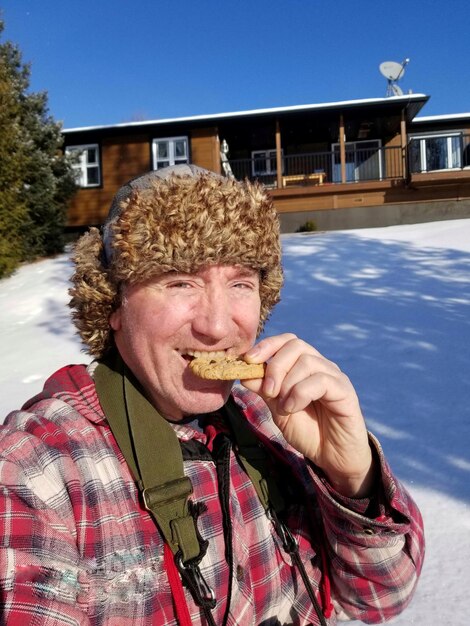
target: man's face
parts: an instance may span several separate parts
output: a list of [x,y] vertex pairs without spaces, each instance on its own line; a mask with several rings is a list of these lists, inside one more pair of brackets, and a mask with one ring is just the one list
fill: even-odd
[[124,287],[122,305],[109,317],[116,344],[122,357],[144,388],[148,398],[161,413],[170,420],[179,420],[187,415],[204,413],[218,409],[226,402],[232,385],[232,381],[208,381],[196,377],[189,368],[189,361],[194,352],[212,352],[223,351],[235,356],[245,353],[254,343],[258,327],[260,314],[259,277],[257,272],[238,266],[213,265],[191,274],[167,273],[138,285]]

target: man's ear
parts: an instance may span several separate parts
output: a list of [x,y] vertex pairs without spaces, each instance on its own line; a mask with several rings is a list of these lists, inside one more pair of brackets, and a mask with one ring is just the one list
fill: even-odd
[[121,326],[121,307],[119,307],[119,308],[112,312],[109,318],[109,323],[113,331],[117,331],[120,330]]

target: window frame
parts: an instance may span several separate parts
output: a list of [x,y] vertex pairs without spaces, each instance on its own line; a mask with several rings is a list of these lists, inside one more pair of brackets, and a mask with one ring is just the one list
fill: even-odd
[[[410,146],[414,142],[419,142],[418,150],[419,164],[419,169],[415,170],[413,168],[412,173],[444,172],[458,170],[462,169],[463,157],[462,143],[463,131],[452,131],[450,132],[441,132],[427,133],[411,134],[409,138]],[[433,139],[446,139],[446,167],[429,169],[426,144],[427,141]],[[454,165],[454,153],[452,145],[452,139],[458,138],[459,142],[456,162]]]
[[[96,188],[101,186],[101,156],[100,145],[97,143],[90,143],[84,144],[69,145],[65,147],[65,154],[68,156],[77,156],[77,162],[72,163],[72,167],[76,175],[77,185],[81,188]],[[96,162],[88,162],[88,151],[93,148],[96,152]],[[89,177],[88,172],[92,169],[97,171],[97,182],[89,182]]]
[[[274,149],[254,150],[251,151],[251,168],[253,177],[268,176],[272,176],[277,174],[277,151],[275,147]],[[257,171],[255,167],[255,163],[259,163],[263,161],[264,158],[265,168],[263,171]],[[284,156],[283,149],[281,149],[281,174],[284,174]],[[272,169],[271,166],[271,161],[274,157],[276,161],[276,168]],[[258,155],[262,155],[262,158],[258,160]]]
[[[170,137],[154,137],[152,140],[152,164],[153,170],[161,169],[164,167],[180,164],[190,164],[189,140],[189,136],[172,136]],[[160,142],[168,142],[168,158],[164,159],[158,159],[157,148],[157,144]],[[184,159],[180,157],[175,157],[175,145],[177,141],[185,141],[185,150],[186,154]],[[158,168],[158,161],[167,163]]]

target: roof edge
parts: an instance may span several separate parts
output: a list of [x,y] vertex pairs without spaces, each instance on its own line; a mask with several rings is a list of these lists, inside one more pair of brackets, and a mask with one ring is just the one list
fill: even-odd
[[437,121],[445,121],[470,120],[470,112],[465,112],[463,113],[459,113],[442,115],[418,116],[413,119],[413,124],[417,123],[421,123]]
[[93,130],[100,130],[118,128],[139,127],[153,125],[166,124],[180,122],[205,121],[238,117],[245,117],[251,115],[258,115],[293,112],[297,111],[324,110],[341,107],[346,108],[359,105],[367,105],[380,104],[388,102],[412,102],[427,101],[429,96],[422,94],[409,94],[401,96],[397,96],[341,101],[325,103],[256,109],[243,111],[191,116],[140,121],[136,122],[127,122],[114,124],[67,128],[62,129],[62,133],[82,132]]

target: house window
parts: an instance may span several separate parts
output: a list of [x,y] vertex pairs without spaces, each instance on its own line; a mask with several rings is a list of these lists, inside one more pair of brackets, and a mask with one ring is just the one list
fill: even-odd
[[100,186],[101,180],[99,154],[99,148],[98,144],[86,144],[88,145],[68,146],[65,149],[66,154],[73,157],[72,166],[75,174],[77,185],[84,188]]
[[411,137],[409,154],[410,162],[410,170],[414,173],[451,169],[457,169],[462,167],[462,137],[460,133],[449,135],[438,135],[416,136]]
[[188,137],[172,137],[170,138],[164,138],[154,139],[152,143],[153,169],[157,170],[168,166],[189,163]]
[[274,175],[277,173],[277,154],[275,149],[270,150],[266,150],[252,151],[252,174],[254,177]]
[[[345,149],[346,182],[350,182],[368,180],[382,180],[381,140],[367,140],[366,141],[346,142]],[[333,182],[341,182],[341,173],[340,144],[333,144]]]

